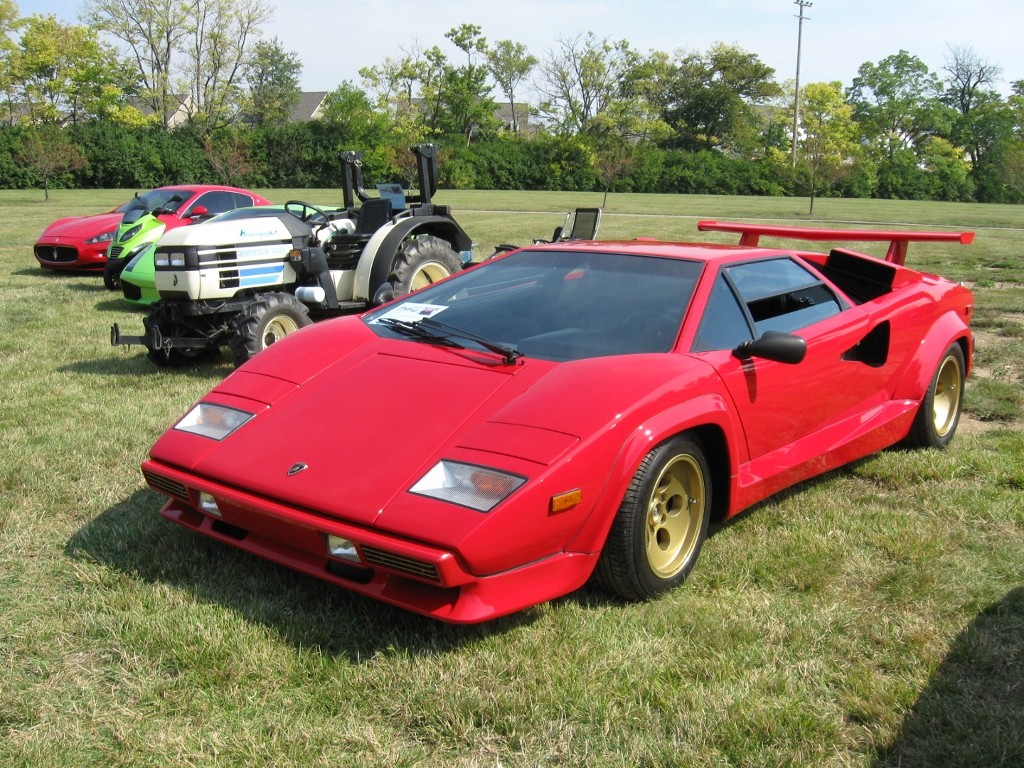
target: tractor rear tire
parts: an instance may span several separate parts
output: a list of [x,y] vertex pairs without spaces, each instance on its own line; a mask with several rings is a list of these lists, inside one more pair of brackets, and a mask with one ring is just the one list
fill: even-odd
[[306,306],[293,295],[285,293],[271,293],[260,297],[249,305],[232,321],[234,332],[228,343],[234,355],[236,366],[240,366],[257,354],[291,333],[312,323]]
[[389,280],[394,288],[394,296],[399,297],[428,286],[459,271],[462,266],[459,254],[455,252],[447,241],[434,236],[425,235],[408,239],[400,245],[393,264]]

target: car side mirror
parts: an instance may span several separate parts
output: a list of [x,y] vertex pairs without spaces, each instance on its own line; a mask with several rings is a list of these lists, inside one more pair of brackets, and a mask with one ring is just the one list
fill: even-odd
[[210,215],[209,214],[208,210],[205,206],[197,205],[190,210],[188,216],[191,219],[196,219]]
[[740,359],[746,359],[757,357],[788,364],[796,364],[802,362],[806,354],[806,340],[793,334],[770,330],[764,332],[761,337],[755,340],[742,343],[733,350],[731,354]]

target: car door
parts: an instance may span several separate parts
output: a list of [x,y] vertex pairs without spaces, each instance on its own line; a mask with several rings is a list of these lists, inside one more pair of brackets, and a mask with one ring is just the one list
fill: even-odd
[[[708,359],[724,381],[742,423],[750,461],[768,457],[774,465],[783,466],[802,463],[823,447],[810,437],[869,408],[879,400],[880,375],[862,361],[850,359],[849,351],[867,334],[868,315],[859,308],[850,306],[819,277],[793,258],[783,257],[723,266],[716,278],[692,350]],[[767,330],[795,333],[807,341],[807,353],[802,363],[790,364],[759,358],[738,359],[732,352],[740,343],[760,337]]]

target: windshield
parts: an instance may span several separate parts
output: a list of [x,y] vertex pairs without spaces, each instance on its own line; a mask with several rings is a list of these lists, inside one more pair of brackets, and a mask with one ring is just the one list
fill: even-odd
[[609,253],[570,251],[522,251],[494,261],[364,316],[364,320],[378,335],[417,338],[395,327],[431,320],[425,326],[441,324],[448,330],[457,329],[528,357],[564,361],[614,355],[669,351],[674,345],[686,307],[703,265],[697,262]]
[[[151,190],[134,198],[116,209],[119,212],[123,213],[130,210],[139,209],[146,213],[160,208],[172,213],[177,211],[182,204],[193,196],[194,189],[157,189]],[[175,200],[176,196],[181,199]]]

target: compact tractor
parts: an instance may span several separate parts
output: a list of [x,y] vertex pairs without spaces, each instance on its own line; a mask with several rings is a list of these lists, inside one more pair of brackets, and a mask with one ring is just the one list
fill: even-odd
[[238,366],[280,338],[322,317],[360,311],[430,284],[459,270],[471,258],[473,242],[445,206],[432,203],[438,180],[437,146],[426,144],[411,147],[417,161],[419,194],[406,197],[403,193],[371,196],[362,187],[362,152],[342,152],[344,208],[332,210],[294,199],[281,207],[239,208],[198,225],[169,231],[160,239],[154,254],[155,284],[161,298],[150,306],[143,336],[122,336],[116,323],[111,330],[112,345],[145,345],[149,359],[160,366],[180,366],[212,359],[224,345],[230,348]]

